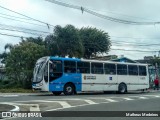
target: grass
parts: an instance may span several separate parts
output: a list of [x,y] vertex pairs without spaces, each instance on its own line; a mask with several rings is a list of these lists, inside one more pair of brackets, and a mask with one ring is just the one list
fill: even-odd
[[16,88],[7,88],[5,89],[0,89],[0,92],[3,93],[36,93],[36,91],[33,91],[30,89]]

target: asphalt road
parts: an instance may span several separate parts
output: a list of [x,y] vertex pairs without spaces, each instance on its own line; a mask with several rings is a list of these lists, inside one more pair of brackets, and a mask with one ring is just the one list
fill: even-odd
[[[98,110],[99,111],[104,111],[104,113],[108,111],[108,112],[113,111],[124,111],[128,112],[139,111],[156,111],[160,113],[160,93],[158,90],[157,92],[143,93],[138,92],[134,92],[127,94],[114,94],[110,93],[106,94],[99,93],[89,94],[91,93],[85,94],[80,94],[72,96],[63,96],[65,95],[58,96],[54,96],[51,94],[31,95],[27,95],[23,94],[19,95],[13,94],[15,95],[9,95],[1,94],[0,99],[0,103],[2,104],[4,103],[13,104],[19,107],[20,111],[20,112],[24,112],[29,111],[27,112],[39,111],[43,112],[42,114],[46,112],[47,111],[68,111],[71,116],[76,114],[75,111],[85,111],[96,116]],[[15,120],[28,119],[32,120],[33,119],[41,120],[44,119],[51,120],[55,119],[62,120],[70,120],[74,119],[79,120],[91,120],[89,119],[98,120],[106,119],[109,120],[144,120],[159,120],[160,118],[160,117],[82,117],[53,117],[47,118],[49,117],[45,117],[41,118],[15,118],[13,119]],[[82,116],[85,114],[79,113],[78,114],[78,115],[82,114]],[[59,114],[53,113],[49,115],[54,114],[58,115]],[[66,115],[66,113],[65,112],[62,116]],[[8,119],[12,119],[14,118],[6,118]]]

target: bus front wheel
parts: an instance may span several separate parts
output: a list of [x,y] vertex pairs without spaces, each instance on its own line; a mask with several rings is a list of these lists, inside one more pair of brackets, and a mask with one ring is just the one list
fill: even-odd
[[51,92],[56,96],[57,96],[61,94],[63,92]]
[[121,94],[123,94],[127,92],[127,88],[126,84],[122,83],[120,85],[119,83],[118,92]]
[[68,85],[67,83],[64,87],[64,90],[63,91],[65,95],[73,95],[74,93],[74,87],[70,82]]

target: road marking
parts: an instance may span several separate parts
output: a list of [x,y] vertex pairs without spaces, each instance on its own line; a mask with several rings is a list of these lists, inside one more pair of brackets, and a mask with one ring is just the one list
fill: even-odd
[[138,97],[141,99],[149,99],[146,97]]
[[71,105],[64,101],[58,101],[59,104],[64,108],[70,108],[71,106]]
[[133,100],[135,99],[128,98],[124,98],[122,99],[129,100]]
[[18,97],[20,95],[0,95],[0,96],[5,97]]
[[160,97],[160,96],[154,96],[158,98]]
[[11,104],[24,106],[30,107],[30,111],[40,111],[39,105],[37,104],[21,104],[17,103],[13,103]]
[[118,101],[111,99],[104,99],[110,102],[118,102]]
[[[54,111],[59,110],[66,109],[68,108],[54,108],[56,109],[51,109],[45,111]],[[90,104],[83,104],[83,105],[71,106],[70,108],[78,107],[83,106],[92,105]]]
[[52,101],[40,100],[36,100],[39,102],[54,102],[58,103],[64,108],[68,108],[73,107],[65,101]]
[[83,100],[89,104],[99,104],[91,100]]

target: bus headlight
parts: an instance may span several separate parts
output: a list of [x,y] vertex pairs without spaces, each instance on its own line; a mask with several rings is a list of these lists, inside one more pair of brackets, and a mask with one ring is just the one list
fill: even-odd
[[43,85],[42,81],[40,84],[39,82],[39,86],[42,86]]
[[42,81],[41,83],[36,84],[37,88],[38,87],[43,85]]

